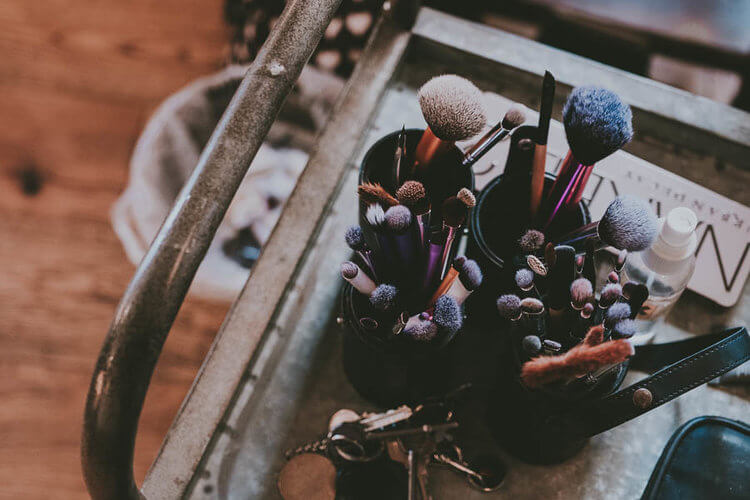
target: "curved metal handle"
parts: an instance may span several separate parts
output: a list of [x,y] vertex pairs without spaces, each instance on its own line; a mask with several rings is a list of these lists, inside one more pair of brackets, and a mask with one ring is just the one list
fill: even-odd
[[211,137],[193,173],[182,190],[121,300],[97,360],[86,403],[81,450],[84,476],[90,495],[95,499],[133,499],[142,497],[133,479],[133,457],[138,421],[152,373],[172,324],[196,272],[231,201],[286,97],[318,43],[341,0],[293,0],[288,5],[243,80]]

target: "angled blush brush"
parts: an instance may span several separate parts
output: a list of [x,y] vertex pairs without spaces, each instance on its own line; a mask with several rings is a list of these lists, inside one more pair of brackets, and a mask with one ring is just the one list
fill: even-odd
[[535,219],[541,203],[543,194],[548,136],[556,85],[555,79],[549,71],[545,71],[542,89],[542,97],[539,115],[539,121],[535,143],[534,153],[532,165],[530,185],[530,204],[529,208],[531,220]]
[[374,183],[364,183],[358,186],[358,193],[361,200],[367,205],[378,203],[385,209],[399,204],[399,201],[387,192],[380,184]]

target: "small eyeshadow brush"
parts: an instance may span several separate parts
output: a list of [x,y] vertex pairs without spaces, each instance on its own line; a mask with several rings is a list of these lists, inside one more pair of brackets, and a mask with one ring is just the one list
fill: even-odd
[[476,143],[466,152],[462,161],[462,166],[469,167],[473,165],[493,147],[500,142],[514,129],[523,124],[525,120],[525,116],[523,112],[520,108],[510,108],[506,113],[501,121],[497,123]]

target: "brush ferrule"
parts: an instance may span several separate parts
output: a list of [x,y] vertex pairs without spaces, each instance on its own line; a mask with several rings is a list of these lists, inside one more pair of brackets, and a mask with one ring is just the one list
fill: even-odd
[[429,222],[430,216],[430,210],[422,214],[414,215],[420,243],[422,249],[426,248],[428,237]]
[[447,292],[452,286],[455,280],[457,280],[459,274],[455,267],[451,266],[440,284],[430,299],[428,303],[429,306],[433,306],[439,297]]
[[570,210],[574,210],[580,202],[589,178],[595,165],[586,165],[575,158],[571,150],[569,151],[561,166],[556,179],[536,217],[537,226],[546,232],[558,216]]
[[467,289],[460,279],[455,279],[452,283],[450,287],[445,294],[454,298],[459,305],[463,304],[472,292],[472,291]]
[[350,278],[344,277],[357,291],[364,295],[368,296],[374,291],[377,286],[372,279],[368,276],[360,269],[357,266],[357,274]]

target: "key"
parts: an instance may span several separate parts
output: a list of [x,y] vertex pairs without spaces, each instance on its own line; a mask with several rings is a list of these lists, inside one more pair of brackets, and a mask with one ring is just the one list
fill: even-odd
[[366,432],[382,429],[386,427],[400,423],[411,418],[413,412],[411,408],[405,405],[403,406],[380,413],[364,414],[362,418],[358,422],[364,426]]

